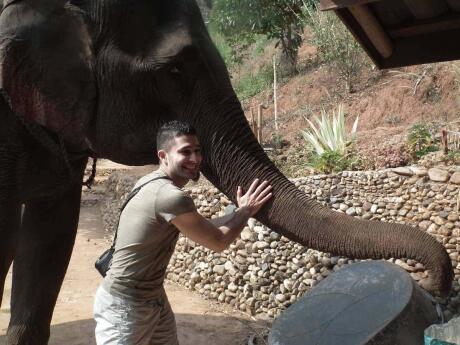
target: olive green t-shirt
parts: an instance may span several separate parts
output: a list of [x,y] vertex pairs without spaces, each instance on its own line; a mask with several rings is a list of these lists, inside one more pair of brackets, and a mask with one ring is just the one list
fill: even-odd
[[[108,293],[135,300],[146,300],[158,297],[162,289],[166,269],[175,247],[179,232],[170,222],[176,216],[196,210],[193,200],[183,191],[173,184],[171,180],[162,178],[151,182],[142,187],[138,193],[129,201],[121,215],[118,228],[118,233],[111,267],[103,281],[103,286]],[[141,178],[136,184],[134,188],[158,176],[166,176],[160,169]]]

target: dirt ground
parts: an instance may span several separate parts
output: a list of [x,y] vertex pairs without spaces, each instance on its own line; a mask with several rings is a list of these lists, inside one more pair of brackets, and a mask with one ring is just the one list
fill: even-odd
[[[95,324],[92,318],[92,307],[94,294],[101,280],[99,275],[93,266],[95,260],[110,244],[103,230],[99,206],[82,206],[78,232],[75,246],[67,274],[56,305],[51,327],[50,345],[90,345],[95,344],[94,333]],[[258,334],[262,334],[267,331],[266,321],[256,320],[234,310],[227,306],[207,301],[197,294],[173,283],[167,283],[166,290],[176,317],[180,345],[212,344],[229,345],[237,345],[248,344],[248,340]],[[11,271],[6,282],[3,304],[0,310],[0,345],[5,343],[5,334],[8,324],[10,315],[9,303],[11,288]]]
[[[385,136],[378,135],[383,131],[388,130],[395,134],[403,133],[407,127],[419,122],[433,122],[446,123],[458,120],[460,109],[459,87],[460,69],[458,62],[447,62],[408,67],[391,70],[378,70],[369,66],[364,67],[354,83],[355,92],[349,93],[344,90],[344,82],[339,79],[337,70],[332,66],[324,64],[315,64],[316,49],[305,39],[299,51],[299,64],[307,66],[302,72],[280,83],[277,95],[279,136],[293,144],[303,141],[299,129],[309,128],[304,117],[320,116],[321,109],[328,111],[337,109],[339,104],[343,104],[347,125],[350,129],[357,115],[359,116],[358,131],[358,140],[375,142],[376,138],[381,143],[387,142]],[[251,120],[250,109],[257,113],[257,104],[263,104],[267,107],[263,114],[264,123],[263,134],[264,142],[269,141],[274,131],[273,91],[268,89],[243,103],[247,118]],[[253,64],[253,70],[260,61],[255,59],[246,63]]]

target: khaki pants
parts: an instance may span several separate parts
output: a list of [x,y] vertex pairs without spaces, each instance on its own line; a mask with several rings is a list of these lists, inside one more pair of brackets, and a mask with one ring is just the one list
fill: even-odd
[[168,300],[164,292],[163,297],[153,300],[145,302],[133,302],[110,294],[101,287],[99,287],[96,294],[94,306],[94,317],[97,323],[95,332],[97,345],[178,345],[176,326],[175,319]]

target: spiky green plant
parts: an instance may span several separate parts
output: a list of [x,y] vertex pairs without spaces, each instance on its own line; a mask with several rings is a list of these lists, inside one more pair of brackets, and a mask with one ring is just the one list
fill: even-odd
[[345,125],[345,115],[343,105],[339,105],[337,111],[333,111],[330,117],[325,111],[321,111],[321,119],[314,117],[315,123],[306,118],[310,128],[301,131],[305,139],[310,145],[317,155],[320,156],[326,151],[331,151],[336,152],[341,155],[345,155],[347,152],[347,147],[355,140],[359,116],[355,120],[350,133],[347,133]]

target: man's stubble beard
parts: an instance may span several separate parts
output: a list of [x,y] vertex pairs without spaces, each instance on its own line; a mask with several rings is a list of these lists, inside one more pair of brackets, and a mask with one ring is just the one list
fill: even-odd
[[195,177],[194,176],[191,180],[194,182],[197,182],[200,178],[201,177],[201,173],[199,172],[198,172]]
[[201,173],[202,172],[198,171],[195,176],[190,176],[190,174],[183,171],[178,171],[177,174],[177,176],[181,177],[183,179],[190,180],[194,182],[196,182],[200,179],[201,175]]

